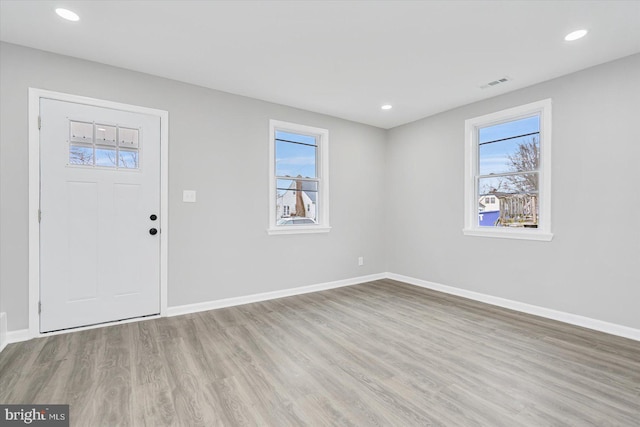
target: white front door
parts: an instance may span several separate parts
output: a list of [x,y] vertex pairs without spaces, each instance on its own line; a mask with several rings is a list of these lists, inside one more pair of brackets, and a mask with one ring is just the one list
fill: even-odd
[[40,225],[40,333],[156,314],[160,314],[160,117],[50,99],[40,99],[41,130],[40,135],[41,218]]

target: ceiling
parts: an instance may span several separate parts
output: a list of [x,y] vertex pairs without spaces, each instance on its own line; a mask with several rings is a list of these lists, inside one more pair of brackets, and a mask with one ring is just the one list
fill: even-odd
[[[330,115],[383,128],[390,128],[469,103],[484,99],[625,56],[640,52],[640,1],[186,1],[15,1],[1,0],[0,5],[0,40],[156,75],[211,88]],[[82,18],[77,22],[64,21],[53,12],[57,6],[74,10]],[[590,30],[586,37],[574,42],[563,41],[566,34],[581,27]],[[483,89],[487,83],[506,76],[509,82]],[[393,104],[392,110],[382,111],[382,104]]]

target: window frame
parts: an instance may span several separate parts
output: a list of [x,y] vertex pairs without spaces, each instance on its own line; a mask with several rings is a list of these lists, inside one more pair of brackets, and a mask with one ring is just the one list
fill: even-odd
[[[553,238],[551,223],[551,115],[552,100],[550,98],[465,120],[465,209],[463,234],[470,236],[530,240],[549,241]],[[480,227],[478,223],[479,207],[478,209],[477,184],[479,173],[479,129],[532,116],[539,115],[540,119],[540,163],[538,172],[539,180],[539,207],[538,228]]]
[[[100,122],[84,120],[81,118],[68,118],[67,121],[69,125],[69,134],[67,144],[67,162],[66,166],[72,168],[86,168],[98,170],[111,170],[125,172],[141,172],[142,146],[142,129],[130,126],[100,121]],[[74,147],[86,148],[91,149],[92,155],[92,163],[71,163],[71,157],[72,151]],[[73,123],[78,123],[92,126],[91,138],[87,140],[78,140],[73,133]],[[116,159],[113,165],[101,165],[97,163],[97,150],[114,150]],[[111,127],[115,129],[115,139],[111,140],[107,143],[100,141],[97,136],[97,132],[102,127]],[[137,132],[137,140],[134,146],[127,146],[121,138],[121,129],[131,130]],[[120,166],[121,160],[120,153],[136,153],[137,157],[136,166],[132,167]]]
[[[330,232],[329,211],[329,131],[326,129],[271,119],[269,124],[269,223],[267,231],[269,235],[288,234],[324,233]],[[316,209],[317,209],[317,224],[309,225],[278,225],[276,211],[277,185],[275,150],[276,140],[275,135],[277,131],[281,131],[314,136],[317,142],[316,163],[318,190]],[[287,179],[296,179],[292,177]]]

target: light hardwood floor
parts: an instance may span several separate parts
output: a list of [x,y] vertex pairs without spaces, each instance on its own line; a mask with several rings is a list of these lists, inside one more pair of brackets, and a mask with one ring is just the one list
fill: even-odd
[[43,338],[10,345],[0,354],[0,403],[70,403],[72,426],[161,426],[165,425],[204,426],[296,426],[307,425],[404,426],[431,425],[454,426],[638,426],[640,418],[640,343],[383,279],[361,285],[177,317],[157,319]]

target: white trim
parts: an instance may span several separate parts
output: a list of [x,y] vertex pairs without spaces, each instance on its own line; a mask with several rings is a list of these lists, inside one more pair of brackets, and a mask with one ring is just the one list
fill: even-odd
[[298,226],[294,225],[290,226],[278,228],[270,228],[266,231],[269,235],[288,234],[316,233],[328,233],[331,229],[331,227],[313,226]]
[[[330,230],[329,211],[329,131],[325,129],[270,119],[269,124],[269,213],[268,217],[269,221],[267,231],[268,235],[289,234],[320,233],[328,233]],[[304,226],[276,226],[276,188],[275,165],[275,129],[318,136],[318,155],[316,159],[319,185],[318,200],[319,211],[317,213],[318,225]]]
[[152,110],[157,112],[160,116],[161,125],[160,132],[160,166],[161,170],[160,179],[160,260],[160,279],[161,283],[160,290],[160,316],[166,316],[168,304],[168,267],[169,263],[168,258],[169,216],[169,119],[169,115],[168,111],[160,110]]
[[29,157],[29,204],[28,209],[29,231],[29,243],[28,247],[29,255],[29,299],[28,310],[29,326],[28,331],[31,338],[39,335],[39,316],[38,312],[40,263],[39,244],[39,231],[38,212],[40,204],[40,165],[39,132],[38,125],[40,109],[40,99],[43,95],[39,90],[29,87],[29,115],[28,119]]
[[22,330],[8,331],[7,334],[7,344],[9,344],[19,342],[26,341],[32,338],[33,338],[30,333],[29,329],[20,329]]
[[520,228],[514,229],[504,228],[488,229],[486,230],[477,228],[475,229],[463,229],[464,235],[495,238],[500,238],[526,240],[551,241],[553,237],[553,233],[544,233],[529,229],[524,229]]
[[39,327],[38,302],[40,298],[39,280],[40,276],[39,266],[40,262],[39,246],[40,236],[38,218],[38,212],[40,204],[40,151],[38,121],[40,113],[40,99],[43,98],[88,105],[150,115],[159,117],[161,126],[160,135],[161,153],[160,166],[161,170],[160,211],[160,314],[165,316],[167,312],[168,262],[168,135],[168,115],[167,111],[75,95],[34,88],[29,88],[29,114],[28,118],[29,154],[29,303],[28,307],[29,327],[29,338],[52,335],[51,333],[40,334]]
[[493,305],[514,310],[520,312],[538,316],[598,331],[638,341],[640,341],[640,329],[633,328],[600,320],[547,308],[476,292],[432,282],[393,273],[387,273],[387,278],[417,286]]
[[375,274],[313,285],[299,287],[244,296],[185,305],[169,307],[168,316],[174,316],[216,309],[235,306],[286,297],[321,291],[364,283],[387,278],[387,273]]
[[[552,128],[551,124],[552,112],[552,99],[546,99],[539,101],[465,120],[465,161],[464,166],[465,172],[464,195],[465,199],[464,222],[463,234],[471,236],[492,237],[531,240],[550,241],[553,237],[551,223],[551,158]],[[488,126],[532,116],[534,114],[540,114],[540,152],[539,187],[539,225],[538,229],[502,228],[481,227],[477,226],[478,218],[478,204],[476,196],[476,177],[478,173],[477,148],[478,128]]]

